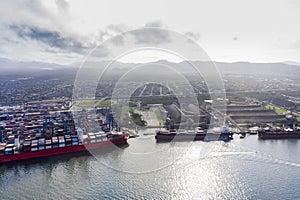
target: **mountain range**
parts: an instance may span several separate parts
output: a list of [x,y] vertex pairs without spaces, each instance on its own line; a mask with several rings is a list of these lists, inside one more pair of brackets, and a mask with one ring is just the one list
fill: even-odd
[[[259,75],[282,76],[300,76],[300,63],[289,61],[285,62],[279,63],[261,63],[239,62],[230,63],[222,62],[214,62],[214,63],[223,75],[232,74],[240,74]],[[63,65],[54,63],[34,62],[24,62],[16,61],[4,58],[0,58],[0,75],[11,74],[37,75],[41,75],[63,73],[76,73],[81,63],[74,63],[70,65]],[[173,66],[175,67],[175,69],[183,73],[188,73],[186,66],[189,65],[189,62],[172,63],[172,62],[165,60],[160,60],[153,62],[147,64],[153,65],[157,64]],[[123,71],[123,70],[127,71],[132,68],[140,64],[135,63],[127,63],[115,62],[112,68],[114,72]],[[108,62],[104,62],[98,63],[95,65],[105,67]],[[206,62],[201,62],[201,66],[208,66]],[[201,61],[190,61],[190,63],[200,62]]]

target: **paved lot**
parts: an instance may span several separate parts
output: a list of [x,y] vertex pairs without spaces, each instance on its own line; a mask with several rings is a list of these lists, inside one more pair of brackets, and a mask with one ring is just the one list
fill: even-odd
[[160,126],[159,121],[156,116],[155,111],[158,108],[150,108],[150,110],[149,111],[145,111],[135,110],[135,112],[140,114],[142,115],[142,119],[146,121],[148,126]]

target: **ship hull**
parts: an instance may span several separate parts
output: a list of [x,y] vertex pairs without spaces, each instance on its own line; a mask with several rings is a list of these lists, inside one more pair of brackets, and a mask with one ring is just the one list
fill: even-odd
[[204,133],[198,134],[184,134],[178,133],[180,134],[172,133],[167,133],[169,134],[163,133],[157,133],[155,137],[157,141],[191,141],[200,140],[204,141],[223,140],[231,140],[232,138],[232,134],[208,134]]
[[164,140],[168,141],[173,140],[204,140],[204,139],[206,135],[207,134],[179,134],[173,133],[175,134],[171,133],[169,134],[161,133],[157,133],[155,137],[158,140]]
[[24,152],[22,152],[18,154],[13,154],[0,156],[0,163],[6,163],[19,161],[32,159],[48,157],[62,155],[75,153],[86,152],[90,150],[95,150],[108,147],[115,145],[119,145],[124,144],[127,142],[127,138],[118,138],[120,139],[116,139],[109,141],[101,142],[78,145],[62,147],[60,148],[55,148],[36,151]]
[[261,139],[300,139],[300,132],[286,133],[288,132],[272,132],[268,133],[262,132],[258,132],[258,137]]

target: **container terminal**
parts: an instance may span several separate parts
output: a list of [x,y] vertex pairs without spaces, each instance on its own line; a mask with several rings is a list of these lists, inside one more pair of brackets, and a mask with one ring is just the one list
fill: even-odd
[[[128,129],[121,129],[118,121],[114,119],[114,114],[109,107],[80,111],[80,114],[75,113],[79,111],[70,110],[71,103],[66,101],[38,101],[21,105],[13,106],[4,106],[0,107],[0,163],[16,161],[50,156],[91,150],[126,143],[130,133]],[[158,141],[194,140],[213,141],[217,140],[228,141],[232,140],[235,133],[249,134],[257,134],[260,139],[279,139],[300,138],[300,130],[298,122],[292,114],[279,114],[260,105],[229,105],[226,109],[226,125],[215,131],[205,129],[209,124],[209,117],[217,118],[218,114],[218,110],[224,109],[223,107],[211,109],[209,107],[204,109],[200,117],[199,127],[192,131],[184,130],[178,130],[175,128],[176,124],[169,124],[177,120],[172,119],[172,115],[178,118],[186,110],[182,110],[177,106],[167,108],[169,119],[168,130],[157,130],[155,137]],[[188,114],[184,117],[188,118]]]

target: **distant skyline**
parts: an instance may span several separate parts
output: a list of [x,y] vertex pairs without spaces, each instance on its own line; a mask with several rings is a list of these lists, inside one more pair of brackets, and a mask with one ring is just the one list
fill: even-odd
[[[195,0],[186,2],[162,1],[155,0],[146,2],[137,0],[127,1],[110,1],[50,0],[46,1],[30,0],[22,1],[0,1],[0,57],[8,58],[14,60],[51,62],[63,64],[68,64],[82,61],[94,47],[118,33],[144,27],[158,27],[172,30],[185,35],[198,43],[206,52],[212,60],[222,62],[235,62],[239,61],[254,62],[276,62],[293,61],[300,62],[300,1],[294,0],[261,1],[257,0],[249,0],[245,1],[235,0],[220,1],[216,0],[207,1]],[[164,54],[158,55],[152,52],[128,56],[124,61],[128,62],[132,61],[141,62],[145,59],[166,59],[171,61],[176,59]]]

